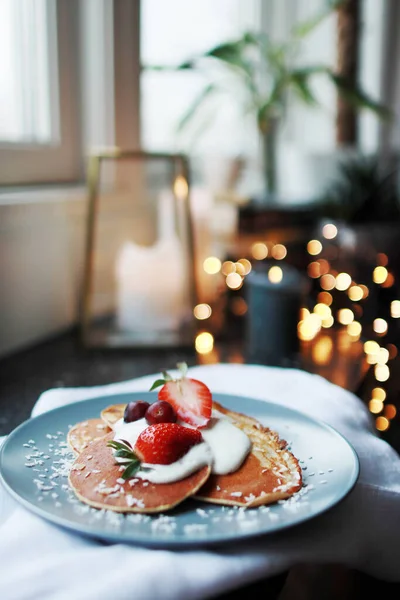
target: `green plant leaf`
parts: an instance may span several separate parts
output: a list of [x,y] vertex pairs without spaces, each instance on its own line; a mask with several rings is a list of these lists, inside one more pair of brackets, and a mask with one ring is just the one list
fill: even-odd
[[140,462],[141,461],[137,460],[136,461],[132,461],[126,468],[122,474],[122,478],[126,480],[130,478],[139,470],[140,466]]
[[306,74],[299,71],[293,71],[290,75],[290,82],[292,87],[299,97],[305,103],[309,105],[314,106],[318,105],[318,100],[314,95],[309,84],[309,78],[310,76]]
[[166,380],[164,379],[159,379],[155,381],[150,388],[149,392],[150,391],[152,391],[156,388],[165,384],[166,382]]
[[327,71],[330,78],[336,87],[339,93],[344,99],[355,107],[368,109],[374,112],[380,117],[386,119],[390,119],[392,115],[391,111],[384,105],[374,100],[357,86],[351,86],[345,78],[331,71]]
[[180,132],[184,130],[202,107],[207,98],[217,91],[217,87],[213,82],[207,85],[195,99],[181,118],[178,124],[177,130]]
[[303,22],[298,24],[292,28],[292,35],[298,38],[303,38],[310,34],[317,27],[329,16],[336,10],[337,10],[344,1],[345,0],[331,0],[326,2],[326,6],[319,12],[315,15],[309,19]]

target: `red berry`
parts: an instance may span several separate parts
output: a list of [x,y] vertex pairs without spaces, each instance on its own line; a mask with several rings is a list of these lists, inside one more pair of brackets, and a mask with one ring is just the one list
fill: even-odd
[[145,414],[145,418],[150,425],[160,423],[164,423],[168,422],[172,423],[177,421],[177,416],[171,404],[167,402],[163,401],[157,401],[150,405]]
[[139,400],[137,401],[128,403],[125,408],[124,415],[124,421],[128,423],[139,420],[139,419],[143,418],[149,406],[149,403],[144,401]]
[[153,464],[170,464],[177,461],[180,458],[193,446],[201,442],[202,438],[201,432],[197,430],[173,423],[159,423],[148,427],[138,436],[134,450],[142,462]]
[[179,419],[192,425],[199,428],[204,427],[209,423],[212,411],[212,395],[210,390],[203,382],[190,378],[184,378],[174,381],[168,381],[159,391],[158,398],[171,404],[175,410]]

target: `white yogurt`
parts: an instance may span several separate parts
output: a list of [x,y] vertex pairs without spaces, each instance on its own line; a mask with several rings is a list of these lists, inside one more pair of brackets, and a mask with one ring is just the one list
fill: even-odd
[[[245,433],[235,426],[223,415],[217,411],[213,411],[212,419],[206,428],[200,429],[204,442],[194,446],[179,460],[169,465],[143,464],[146,469],[136,472],[134,476],[156,483],[169,483],[183,479],[208,464],[212,466],[212,473],[222,475],[236,471],[240,466],[250,451],[252,443]],[[149,426],[145,418],[126,424],[122,418],[115,425],[115,431],[114,440],[126,440],[133,448],[141,432]],[[183,426],[192,427],[186,423],[178,422]],[[117,459],[118,462],[124,462],[124,459]]]

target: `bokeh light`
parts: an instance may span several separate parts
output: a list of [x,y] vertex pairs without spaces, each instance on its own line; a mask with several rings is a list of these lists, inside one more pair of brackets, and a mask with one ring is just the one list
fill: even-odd
[[207,258],[206,258],[203,263],[203,268],[206,273],[210,274],[214,274],[218,273],[221,269],[221,263],[220,259],[216,257],[211,256]]
[[390,424],[388,419],[387,418],[383,416],[379,416],[376,420],[376,429],[380,431],[384,431],[388,429]]
[[371,399],[369,402],[368,406],[371,413],[377,414],[381,412],[383,409],[383,403],[381,400],[377,399]]
[[367,298],[369,294],[369,290],[367,286],[363,284],[359,284],[358,288],[359,286],[362,289],[363,293],[363,299],[365,299]]
[[245,268],[239,261],[235,263],[235,270],[240,276],[244,277],[245,275]]
[[337,235],[338,231],[337,227],[333,224],[328,223],[330,224],[325,224],[322,229],[322,234],[325,239],[334,239]]
[[377,381],[383,382],[388,380],[390,375],[390,371],[387,365],[376,365],[375,368],[375,377]]
[[384,334],[387,332],[388,326],[387,322],[383,319],[382,318],[378,318],[373,321],[373,330],[378,334]]
[[271,256],[277,260],[281,260],[285,258],[287,254],[287,250],[285,246],[282,244],[278,244],[274,245],[271,251]]
[[238,273],[234,272],[233,273],[229,273],[226,278],[226,285],[231,289],[232,289],[236,290],[241,288],[243,284],[243,279]]
[[364,352],[367,354],[377,354],[379,351],[380,347],[378,343],[373,340],[369,340],[364,343]]
[[252,245],[251,250],[252,256],[257,260],[261,260],[265,259],[268,255],[268,249],[265,243],[259,242],[257,242]]
[[324,259],[321,258],[316,261],[319,264],[320,268],[320,274],[321,276],[326,274],[328,273],[330,269],[330,265],[328,261]]
[[377,357],[377,362],[378,364],[383,365],[387,363],[389,359],[389,351],[385,348],[380,348]]
[[[335,287],[336,281],[335,277],[331,274],[326,274],[321,277],[320,284],[322,289],[326,291],[329,291],[334,289]],[[314,264],[319,264],[317,263],[311,263]]]
[[323,335],[316,341],[312,347],[312,357],[316,364],[321,365],[327,365],[331,359],[333,350],[333,342],[331,338],[327,335]]
[[200,354],[206,354],[212,351],[214,346],[214,339],[211,333],[207,332],[202,332],[197,335],[195,341],[195,347],[196,351]]
[[327,305],[328,306],[332,305],[333,299],[332,295],[328,292],[322,291],[324,292],[320,292],[317,296],[317,299],[318,303],[322,303]]
[[188,184],[186,180],[182,175],[178,175],[175,180],[174,183],[174,193],[176,197],[176,198],[185,200],[188,194]]
[[395,281],[394,275],[393,274],[389,272],[385,281],[381,284],[383,288],[389,288],[393,286]]
[[314,256],[320,254],[323,248],[321,242],[318,240],[310,240],[307,245],[307,251],[310,255]]
[[377,265],[386,267],[388,264],[388,256],[384,253],[378,253],[376,259]]
[[354,319],[354,315],[353,311],[347,308],[343,308],[338,311],[337,320],[343,325],[349,325]]
[[339,273],[336,278],[336,282],[335,286],[339,291],[343,291],[347,290],[350,286],[352,282],[352,280],[351,276],[347,273]]
[[393,359],[397,356],[398,352],[398,350],[396,346],[394,344],[390,343],[386,346],[389,352],[389,359]]
[[357,338],[358,340],[362,332],[362,325],[358,321],[354,321],[350,323],[349,323],[347,327],[347,333],[353,338]]
[[307,272],[310,278],[316,278],[320,277],[321,273],[320,270],[320,266],[318,262],[310,262],[307,268]]
[[376,387],[371,391],[372,398],[378,399],[384,401],[386,398],[386,391],[381,387]]
[[281,268],[277,266],[273,266],[269,269],[268,274],[268,278],[271,283],[276,284],[280,283],[282,280],[283,276],[283,272]]
[[322,327],[325,328],[329,328],[333,326],[334,322],[334,320],[333,316],[329,316],[328,318],[322,320]]
[[230,273],[234,273],[236,270],[235,263],[234,263],[231,261],[225,261],[222,265],[221,272],[226,276],[230,274]]
[[241,264],[244,270],[244,275],[245,275],[249,274],[252,269],[252,267],[251,263],[248,259],[244,258],[240,259],[239,259],[236,264],[237,265],[238,263]]
[[359,286],[351,286],[348,290],[348,296],[350,300],[355,301],[360,301],[363,297],[363,291],[361,287]]
[[212,309],[209,305],[205,303],[201,303],[201,304],[196,305],[193,310],[194,315],[196,319],[200,320],[204,320],[210,317],[212,313]]
[[232,299],[231,308],[233,313],[237,316],[241,316],[245,315],[248,309],[248,307],[246,301],[241,297],[239,296]]
[[304,320],[305,319],[310,315],[310,311],[307,308],[303,307],[300,310],[300,320]]
[[387,269],[383,266],[379,266],[374,269],[373,274],[373,281],[378,284],[382,284],[387,279],[388,273]]
[[321,319],[318,315],[314,314],[310,314],[307,318],[299,322],[298,327],[298,336],[300,340],[307,341],[313,340],[319,332],[321,328]]
[[391,302],[390,309],[390,313],[392,318],[400,318],[400,300],[395,300]]
[[313,310],[314,313],[320,316],[322,320],[330,317],[332,313],[330,307],[325,304],[321,303],[317,303],[319,304],[316,304]]
[[396,406],[392,404],[387,404],[384,408],[384,416],[389,420],[394,419],[397,413],[397,411]]

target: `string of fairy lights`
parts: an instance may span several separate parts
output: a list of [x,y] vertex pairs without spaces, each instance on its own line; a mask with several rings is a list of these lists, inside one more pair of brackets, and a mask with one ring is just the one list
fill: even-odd
[[[385,253],[377,253],[369,281],[355,281],[351,274],[346,271],[337,271],[331,264],[338,256],[339,250],[336,242],[339,232],[338,227],[332,223],[325,223],[320,230],[319,239],[310,239],[306,245],[306,250],[311,259],[307,267],[307,276],[314,282],[315,298],[311,295],[310,301],[316,300],[315,305],[301,308],[297,331],[299,339],[304,343],[313,342],[313,348],[323,364],[328,364],[333,346],[331,338],[321,338],[319,334],[325,329],[335,327],[352,342],[363,341],[363,352],[366,362],[373,367],[373,373],[376,384],[373,388],[368,403],[369,410],[375,417],[376,428],[380,431],[386,431],[396,416],[396,407],[392,404],[387,403],[387,392],[384,386],[390,377],[390,361],[397,356],[398,350],[394,343],[384,343],[393,321],[400,318],[400,299],[392,299],[389,308],[389,319],[375,314],[372,323],[362,324],[365,302],[374,290],[373,286],[383,289],[392,288],[395,283],[395,276],[389,267],[389,259]],[[235,292],[242,288],[246,277],[253,268],[254,261],[263,261],[268,258],[278,263],[287,257],[287,249],[284,244],[258,241],[249,246],[249,258],[241,258],[236,261],[228,260],[223,262],[215,256],[209,256],[203,261],[202,268],[208,276],[214,276],[229,290]],[[200,354],[208,354],[214,349],[214,337],[209,328],[201,328],[195,339],[195,349]],[[194,307],[193,314],[198,321],[208,321],[212,316],[213,310],[210,304],[200,303]],[[278,285],[284,280],[284,270],[277,264],[272,264],[266,273],[271,283]],[[246,302],[242,295],[232,297],[231,310],[236,316],[243,317],[247,311]],[[351,305],[343,307],[340,297]]]

